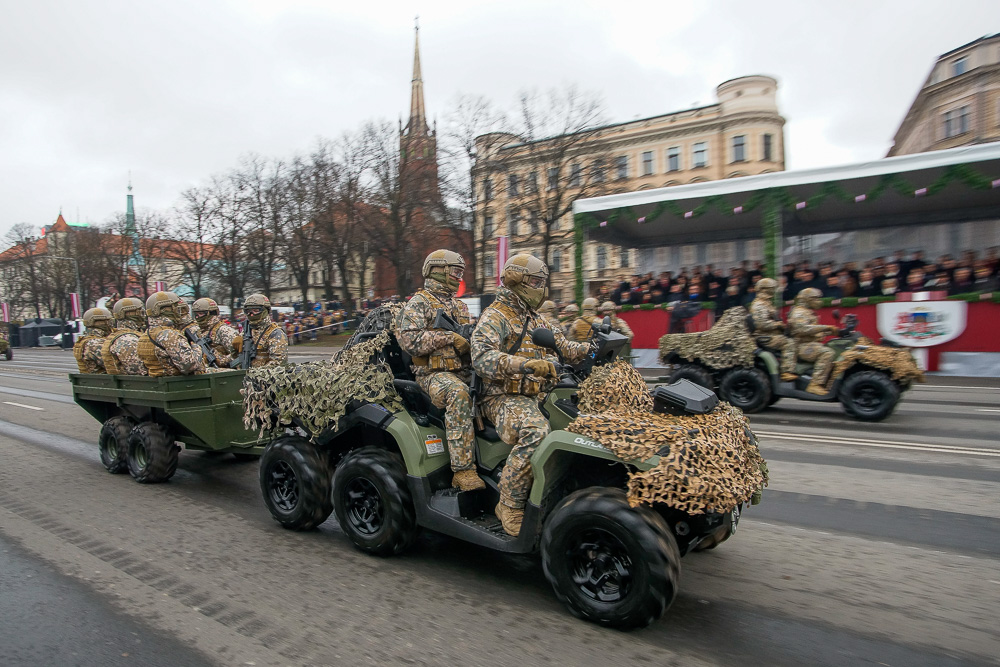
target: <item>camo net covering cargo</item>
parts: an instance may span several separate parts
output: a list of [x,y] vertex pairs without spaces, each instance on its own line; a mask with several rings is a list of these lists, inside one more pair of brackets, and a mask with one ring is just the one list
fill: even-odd
[[911,354],[908,349],[876,345],[869,339],[862,337],[855,346],[845,351],[839,359],[834,363],[831,381],[840,378],[848,368],[856,363],[860,363],[890,373],[893,380],[904,383],[915,381],[923,383],[925,379],[923,371],[917,366]]
[[688,513],[725,512],[744,502],[759,502],[761,489],[768,484],[767,466],[758,449],[756,439],[743,412],[722,402],[710,414],[677,416],[651,412],[652,401],[639,372],[622,361],[596,370],[580,388],[581,415],[568,425],[567,430],[594,439],[624,460],[642,461],[659,454],[659,463],[649,470],[632,472],[629,476],[627,492],[630,505],[662,503]]
[[738,366],[752,367],[757,346],[746,326],[747,310],[742,307],[735,307],[727,310],[709,331],[679,334],[667,334],[661,337],[659,343],[660,358],[665,364],[667,355],[673,352],[683,359],[690,361],[699,361],[709,368],[720,369]]
[[390,341],[390,331],[384,330],[373,338],[359,342],[338,352],[332,360],[307,363],[289,366],[267,366],[248,370],[244,384],[244,423],[247,429],[258,429],[262,432],[278,430],[297,423],[315,436],[343,416],[349,403],[354,400],[379,404],[394,412],[403,408],[402,403],[392,384],[393,376],[387,364],[376,356]]

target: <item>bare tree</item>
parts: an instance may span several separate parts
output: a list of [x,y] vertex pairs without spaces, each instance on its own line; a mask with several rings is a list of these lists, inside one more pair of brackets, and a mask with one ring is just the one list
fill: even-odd
[[303,306],[308,311],[310,279],[318,259],[317,246],[318,234],[317,225],[314,221],[315,202],[313,197],[316,193],[312,185],[312,170],[310,165],[301,158],[294,158],[282,181],[286,210],[284,214],[286,224],[281,235],[283,243],[283,254],[289,273],[300,289]]
[[175,210],[175,223],[174,228],[178,243],[173,244],[171,250],[176,260],[181,264],[184,280],[191,287],[194,300],[207,295],[206,284],[210,277],[211,264],[216,260],[216,246],[212,242],[212,219],[217,201],[211,188],[190,188],[181,194],[181,203]]
[[248,226],[243,204],[243,199],[240,195],[237,175],[233,173],[226,177],[214,177],[210,186],[206,186],[211,195],[212,205],[210,210],[208,238],[215,248],[215,259],[209,266],[209,275],[228,289],[228,304],[234,306],[246,291],[249,269],[246,253],[245,237]]
[[33,233],[35,228],[27,223],[18,223],[13,226],[5,238],[13,245],[7,250],[3,268],[3,293],[15,313],[24,310],[34,311],[36,317],[41,317],[42,295],[45,288],[40,279],[42,272],[42,261],[37,251],[38,238]]
[[288,202],[284,179],[287,168],[282,160],[269,160],[257,155],[250,155],[244,158],[240,169],[235,173],[236,183],[247,224],[245,239],[248,263],[254,270],[254,278],[260,285],[264,294],[270,298],[276,280],[275,271],[285,259],[280,252],[285,244],[284,235],[288,210]]

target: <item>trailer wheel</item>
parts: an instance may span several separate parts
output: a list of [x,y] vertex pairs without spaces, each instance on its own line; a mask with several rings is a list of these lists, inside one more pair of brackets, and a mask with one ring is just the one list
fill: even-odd
[[310,530],[322,524],[332,512],[332,502],[330,493],[331,475],[325,456],[309,441],[297,436],[284,436],[269,443],[260,459],[259,480],[264,502],[274,519],[284,527],[295,530]]
[[127,452],[127,463],[130,475],[139,483],[158,483],[170,479],[176,472],[179,448],[164,426],[151,422],[142,422],[129,433]]
[[105,421],[99,434],[99,451],[101,462],[109,473],[116,474],[126,472],[128,468],[127,459],[129,435],[135,425],[135,421],[125,416],[116,416]]

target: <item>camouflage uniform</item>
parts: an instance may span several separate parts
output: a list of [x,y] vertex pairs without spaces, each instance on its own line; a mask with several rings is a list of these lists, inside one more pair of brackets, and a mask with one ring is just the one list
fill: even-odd
[[616,309],[613,302],[608,301],[602,304],[598,312],[598,318],[594,318],[597,322],[605,316],[610,316],[611,320],[611,326],[612,330],[625,336],[629,339],[629,345],[634,338],[634,334],[627,322],[616,315]]
[[[495,301],[483,313],[472,338],[472,365],[484,382],[484,397],[481,403],[482,414],[495,425],[503,441],[513,446],[503,471],[500,484],[501,502],[514,510],[523,508],[528,498],[533,478],[530,459],[536,447],[550,431],[550,425],[538,408],[538,395],[543,389],[543,380],[525,372],[525,362],[535,359],[556,360],[551,351],[533,344],[530,333],[534,328],[543,327],[552,329],[560,353],[570,364],[582,360],[588,352],[588,344],[569,342],[560,329],[549,327],[537,313],[529,309],[510,288],[498,287]],[[520,346],[515,354],[510,353],[526,324],[527,328]]]
[[821,292],[814,288],[807,288],[797,295],[794,306],[788,316],[788,331],[796,339],[798,359],[808,362],[813,362],[812,378],[806,390],[807,392],[821,395],[826,393],[825,386],[829,377],[835,352],[821,343],[821,339],[837,331],[836,327],[818,324],[818,318],[813,310],[818,306]]
[[106,374],[104,361],[101,352],[106,337],[103,332],[92,331],[88,329],[77,341],[74,345],[74,353],[80,373],[97,374]]
[[545,301],[537,310],[538,313],[553,332],[557,329],[565,331],[562,323],[559,318],[555,303],[551,301]]
[[771,299],[758,295],[750,305],[749,309],[754,325],[754,334],[756,343],[764,348],[780,352],[781,356],[781,372],[783,374],[795,374],[796,352],[796,342],[794,338],[784,335],[785,328]]
[[585,313],[575,320],[569,328],[567,336],[570,340],[578,342],[584,342],[589,339],[592,331],[592,325],[600,320],[595,314],[587,314]]
[[452,471],[475,470],[472,401],[469,389],[469,360],[461,356],[455,346],[455,333],[432,328],[438,309],[443,308],[445,313],[461,325],[469,324],[470,318],[466,304],[453,296],[453,290],[432,278],[427,278],[423,288],[417,291],[400,312],[396,325],[397,340],[402,348],[414,358],[412,369],[419,385],[429,396],[436,407],[445,409],[445,426]]
[[135,375],[148,375],[148,371],[139,356],[138,350],[141,328],[136,322],[129,320],[119,320],[119,328],[106,339],[102,347],[102,355],[106,369],[110,374]]
[[221,368],[227,368],[235,354],[234,341],[239,334],[235,328],[226,324],[217,316],[213,316],[204,324],[198,323],[202,338],[206,336],[216,357],[216,365]]
[[[176,327],[169,316],[149,317],[148,330],[141,335],[138,344],[138,353],[150,376],[171,376],[200,374],[206,372],[204,358],[200,347],[188,340],[183,332]],[[193,322],[185,326],[195,326]]]
[[256,344],[256,355],[251,362],[251,368],[257,368],[270,364],[283,364],[287,363],[288,354],[287,350],[288,340],[286,335],[277,324],[269,320],[263,326],[251,323],[250,334]]

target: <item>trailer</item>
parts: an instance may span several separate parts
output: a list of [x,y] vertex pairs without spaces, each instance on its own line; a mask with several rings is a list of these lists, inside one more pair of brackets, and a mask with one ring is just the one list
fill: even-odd
[[243,406],[241,392],[245,371],[234,370],[189,376],[157,377],[93,374],[69,374],[74,401],[102,424],[98,445],[102,463],[110,473],[122,473],[127,470],[138,483],[154,483],[168,480],[176,470],[181,443],[185,449],[232,454],[239,460],[255,459],[261,455],[267,442],[243,426]]

